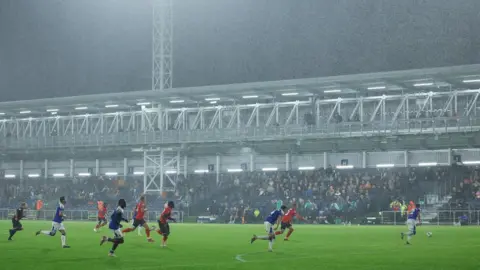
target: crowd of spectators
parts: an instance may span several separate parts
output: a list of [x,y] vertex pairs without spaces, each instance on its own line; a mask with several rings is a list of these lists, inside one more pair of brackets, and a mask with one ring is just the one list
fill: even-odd
[[[222,173],[217,180],[216,174],[192,174],[187,177],[180,176],[176,179],[177,185],[175,192],[150,195],[148,202],[151,208],[161,208],[166,200],[176,200],[179,209],[192,216],[201,215],[214,215],[222,222],[250,222],[260,220],[278,204],[286,204],[297,203],[300,214],[317,223],[331,223],[340,220],[348,222],[358,220],[368,214],[391,209],[391,202],[396,200],[403,201],[416,201],[430,193],[451,196],[450,204],[445,207],[465,209],[480,207],[480,172],[474,168],[458,166],[448,167],[420,168],[358,169],[339,170],[331,167],[312,171],[246,172],[236,173]],[[65,179],[29,179],[22,183],[14,179],[0,180],[0,208],[13,208],[21,201],[25,201],[33,208],[37,200],[45,201],[45,206],[54,205],[59,196],[66,196],[69,200],[69,208],[74,209],[94,209],[98,200],[113,202],[121,197],[133,204],[143,191],[143,177],[124,178],[96,177]]]

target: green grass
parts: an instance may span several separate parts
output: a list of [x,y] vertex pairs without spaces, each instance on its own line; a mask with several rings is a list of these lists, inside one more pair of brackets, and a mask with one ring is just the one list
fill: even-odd
[[[146,243],[145,236],[141,237],[134,232],[126,235],[124,244],[117,249],[117,258],[106,257],[111,244],[99,245],[100,235],[111,235],[110,231],[104,228],[99,234],[92,231],[94,223],[64,222],[68,233],[67,242],[71,245],[72,249],[61,249],[60,236],[50,237],[44,235],[34,236],[36,230],[50,228],[51,222],[23,221],[25,230],[17,233],[11,242],[7,241],[7,232],[11,225],[10,221],[0,221],[0,270],[20,269],[75,270],[135,269],[140,270],[167,269],[246,269],[250,270],[307,269],[343,269],[371,270],[375,269],[396,270],[431,270],[452,269],[459,270],[480,269],[480,261],[477,250],[480,246],[480,233],[478,227],[419,227],[417,236],[414,237],[412,246],[405,246],[400,239],[400,233],[406,227],[328,226],[298,226],[288,243],[277,237],[273,253],[267,253],[267,241],[258,241],[250,246],[249,240],[252,234],[263,234],[263,225],[171,224],[171,236],[168,249],[160,249],[160,236],[154,233],[155,243]],[[433,237],[427,238],[425,234],[428,230],[433,232]],[[244,262],[234,259],[239,253]]]

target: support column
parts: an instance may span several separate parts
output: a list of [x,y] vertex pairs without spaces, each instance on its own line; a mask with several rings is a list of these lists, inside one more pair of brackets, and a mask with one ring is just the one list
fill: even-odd
[[160,179],[160,191],[162,192],[165,190],[163,189],[165,174],[164,162],[165,154],[163,148],[160,152],[160,168],[159,166],[160,173],[159,171]]
[[22,160],[20,160],[19,169],[20,172],[19,179],[22,180],[24,179],[24,161]]
[[146,109],[144,108],[142,108],[141,117],[141,122],[140,127],[141,125],[140,130],[142,131],[146,131],[145,126]]
[[325,170],[328,166],[328,156],[327,152],[324,152],[323,163],[323,167]]
[[254,162],[255,158],[254,153],[250,153],[250,164],[249,166],[250,172],[254,172],[255,170],[255,165],[254,167],[255,163]]
[[405,150],[404,153],[404,166],[407,167],[409,166],[409,164],[408,151]]
[[124,159],[123,170],[124,179],[125,181],[128,175],[128,158],[125,157]]
[[99,176],[100,174],[100,163],[99,159],[96,159],[95,162],[95,176]]
[[70,166],[69,171],[70,177],[74,177],[74,159],[70,159]]
[[[448,150],[448,165],[451,165],[452,163],[452,153],[453,155],[452,150],[450,147]],[[475,111],[476,113],[476,110]]]
[[22,160],[20,160],[19,168],[20,172],[19,178],[20,180],[20,185],[21,189],[25,189],[26,188],[26,184],[24,178],[24,161]]
[[181,155],[180,150],[177,151],[176,164],[176,174],[177,176],[181,174],[182,173],[181,170]]
[[184,177],[187,177],[188,173],[188,159],[186,154],[184,157],[184,162],[183,171]]
[[43,176],[46,180],[48,177],[48,172],[49,174],[48,169],[48,159],[45,159],[44,162],[44,174]]
[[148,171],[147,166],[148,165],[147,160],[147,153],[148,152],[144,151],[144,160],[143,158],[144,167],[143,165],[144,171],[143,175],[144,181],[143,180],[144,184],[143,192],[145,192],[147,191],[148,175],[147,176]]
[[286,161],[285,167],[286,171],[289,171],[291,166],[290,153],[286,153],[285,158],[285,163]]
[[367,153],[368,152],[364,151],[362,153],[362,168],[367,168]]
[[216,175],[216,181],[217,185],[219,184],[220,180],[220,166],[221,162],[220,161],[221,158],[219,154],[217,152],[216,159],[215,169]]

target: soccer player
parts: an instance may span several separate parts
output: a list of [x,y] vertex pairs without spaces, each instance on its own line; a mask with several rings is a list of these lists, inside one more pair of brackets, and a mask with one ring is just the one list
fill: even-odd
[[286,236],[283,241],[288,241],[290,237],[294,230],[293,225],[293,218],[295,217],[300,220],[306,220],[296,212],[296,203],[293,203],[292,206],[282,218],[281,223],[281,230],[275,232],[275,235],[279,235],[284,233],[284,232],[288,227],[288,231]]
[[287,208],[285,205],[282,205],[279,210],[275,210],[271,212],[269,216],[266,219],[264,223],[266,231],[269,234],[266,236],[258,236],[254,235],[251,239],[251,243],[259,239],[262,240],[268,240],[269,242],[269,246],[268,251],[271,252],[273,251],[273,243],[275,239],[275,235],[273,227],[276,223],[275,230],[277,230],[281,220],[281,218],[284,214]]
[[98,232],[99,229],[104,226],[108,223],[106,217],[108,204],[106,203],[102,203],[98,210],[98,223],[94,229],[95,232]]
[[167,204],[167,205],[161,214],[158,221],[159,227],[157,231],[158,234],[163,235],[162,243],[162,247],[166,247],[169,234],[170,234],[170,230],[168,222],[168,220],[175,222],[177,221],[175,219],[171,217],[173,208],[174,208],[174,202],[170,200]]
[[55,236],[57,231],[60,231],[61,235],[61,239],[62,247],[65,248],[70,248],[70,246],[66,244],[66,231],[63,222],[65,217],[64,212],[66,201],[64,196],[62,196],[59,201],[52,224],[52,229],[49,231],[38,231],[37,230],[36,235],[43,234],[49,236]]
[[19,231],[23,230],[23,227],[21,223],[20,222],[21,219],[25,217],[24,212],[25,209],[27,209],[27,204],[25,203],[21,203],[19,208],[17,209],[15,214],[12,218],[12,225],[13,223],[12,229],[9,230],[9,236],[8,240],[11,241],[16,232]]
[[420,204],[416,204],[415,208],[410,210],[408,214],[407,221],[408,232],[402,232],[401,235],[401,239],[403,240],[405,235],[407,235],[407,239],[406,244],[410,246],[411,237],[415,235],[416,235],[416,222],[418,218],[418,223],[421,224],[420,213]]
[[[132,225],[131,223],[132,227],[135,220],[137,214],[136,209],[136,207],[134,207],[132,216]],[[138,236],[142,236],[141,231],[142,227],[138,227],[137,230],[137,232]]]
[[103,236],[100,245],[102,245],[106,242],[112,242],[113,246],[109,252],[109,257],[115,257],[115,251],[119,245],[124,243],[123,235],[121,229],[122,225],[121,224],[122,221],[129,222],[124,216],[124,210],[126,207],[126,202],[124,199],[120,199],[118,203],[117,209],[113,212],[111,216],[111,220],[109,224],[109,229],[113,230],[114,237],[110,238],[106,236]]
[[122,229],[122,233],[126,233],[131,232],[135,230],[140,226],[145,228],[148,243],[149,242],[154,242],[154,241],[150,236],[150,229],[148,225],[145,221],[145,214],[147,210],[145,202],[145,197],[144,195],[140,197],[140,201],[137,203],[135,211],[136,211],[136,215],[131,228],[127,228],[123,230]]

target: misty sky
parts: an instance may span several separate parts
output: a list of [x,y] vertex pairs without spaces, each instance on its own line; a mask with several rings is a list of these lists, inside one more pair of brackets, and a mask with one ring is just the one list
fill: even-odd
[[[417,68],[480,63],[480,0],[224,0],[174,0],[174,87],[250,82]],[[151,89],[151,65],[152,21],[151,0],[0,0],[0,85],[1,101]]]

